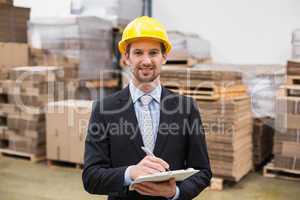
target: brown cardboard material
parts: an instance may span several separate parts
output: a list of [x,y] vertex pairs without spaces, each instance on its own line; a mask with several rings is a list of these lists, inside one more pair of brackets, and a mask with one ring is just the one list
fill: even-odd
[[0,7],[1,5],[5,5],[12,6],[13,4],[13,0],[0,0]]
[[81,164],[83,163],[83,159],[84,147],[86,132],[92,108],[92,101],[76,100],[68,100],[66,101],[52,102],[48,104],[47,117],[47,158],[49,159],[65,161]]
[[[53,160],[68,161],[70,156],[69,143],[69,133],[67,125],[67,112],[47,112],[46,117],[46,129],[47,133],[46,140],[47,146],[46,144],[47,149],[46,156],[47,154],[47,159]],[[49,109],[57,107],[57,105],[53,103],[48,104],[48,109]]]
[[10,4],[12,4],[12,0],[3,0],[8,2],[9,4],[8,4],[4,5],[5,4],[0,4],[0,41],[5,42],[17,42],[26,43],[27,41],[27,22],[29,19],[30,13],[30,9],[28,8],[17,7],[9,5]]
[[300,115],[286,114],[276,113],[275,127],[280,129],[300,129]]
[[79,104],[75,106],[72,106],[72,109],[76,109],[74,113],[75,113],[74,118],[74,126],[70,126],[70,160],[71,162],[83,164],[84,151],[84,147],[87,130],[90,116],[91,115],[92,105],[91,101],[80,101],[82,102],[77,101]]
[[295,157],[300,158],[300,143],[294,142],[283,142],[282,147],[282,156],[291,157]]
[[29,57],[28,53],[29,53],[28,49],[28,45],[24,43],[4,43],[0,42],[0,68],[6,67],[7,68],[19,66],[27,66],[29,61]]

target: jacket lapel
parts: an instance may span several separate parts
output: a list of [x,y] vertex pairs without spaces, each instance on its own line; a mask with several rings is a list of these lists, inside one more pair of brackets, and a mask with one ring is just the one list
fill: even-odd
[[129,135],[129,139],[133,145],[140,156],[144,158],[145,154],[141,149],[141,146],[143,146],[143,142],[141,133],[139,128],[137,119],[135,113],[134,107],[131,96],[129,91],[129,87],[127,86],[126,88],[121,91],[119,98],[119,108],[123,110],[120,113],[120,117],[122,117],[127,123],[131,128],[129,130],[127,134]]
[[161,101],[160,108],[160,120],[158,130],[157,137],[154,150],[154,155],[158,156],[159,158],[162,153],[169,135],[168,125],[174,122],[170,115],[167,115],[168,111],[174,111],[176,108],[176,102],[177,98],[174,98],[173,94],[168,90],[164,87],[162,87]]

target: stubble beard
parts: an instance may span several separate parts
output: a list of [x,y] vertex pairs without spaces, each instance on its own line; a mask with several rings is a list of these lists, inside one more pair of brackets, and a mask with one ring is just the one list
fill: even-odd
[[139,74],[132,71],[133,79],[136,79],[134,80],[133,80],[136,86],[142,90],[142,91],[147,92],[151,91],[153,89],[159,84],[160,84],[160,73],[154,74],[150,77],[143,77],[139,75]]

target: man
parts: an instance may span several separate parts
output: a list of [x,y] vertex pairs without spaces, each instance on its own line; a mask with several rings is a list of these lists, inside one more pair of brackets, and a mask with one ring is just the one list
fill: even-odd
[[[119,46],[120,52],[124,54],[127,62],[131,66],[132,79],[126,88],[115,94],[95,103],[90,120],[85,146],[85,152],[84,167],[82,176],[85,189],[90,193],[108,195],[110,199],[179,199],[185,200],[193,198],[209,185],[212,174],[211,173],[204,133],[199,113],[196,105],[191,98],[176,94],[161,86],[160,81],[161,66],[166,62],[167,56],[171,49],[171,44],[168,39],[166,31],[162,25],[154,18],[143,16],[134,20],[125,28]],[[193,168],[201,171],[181,182],[177,182],[173,179],[160,183],[146,182],[133,185],[134,191],[129,191],[128,187],[138,176],[164,171],[168,169],[175,170]],[[143,145],[156,155],[146,155],[141,148]]]

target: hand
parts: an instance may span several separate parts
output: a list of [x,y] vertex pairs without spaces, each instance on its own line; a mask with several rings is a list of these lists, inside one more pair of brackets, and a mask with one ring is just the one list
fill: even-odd
[[176,192],[176,182],[174,178],[171,179],[167,181],[157,183],[153,182],[146,182],[135,184],[133,185],[133,189],[137,191],[139,193],[143,195],[154,196],[161,196],[167,198],[172,198],[175,196]]
[[134,180],[140,176],[151,174],[159,172],[163,172],[166,171],[167,168],[169,168],[169,164],[163,160],[157,157],[151,156],[146,156],[136,165],[130,166],[129,174],[131,179]]

